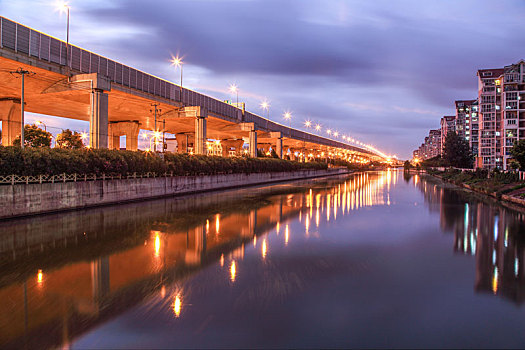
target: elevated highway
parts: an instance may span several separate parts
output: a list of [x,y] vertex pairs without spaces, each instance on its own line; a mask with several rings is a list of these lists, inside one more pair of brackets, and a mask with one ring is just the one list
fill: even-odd
[[[354,159],[385,160],[382,155],[367,149],[285,126],[209,96],[193,91],[99,55],[62,41],[0,16],[0,115],[2,122],[2,145],[9,145],[20,133],[21,127],[20,104],[20,80],[9,73],[20,68],[36,73],[25,79],[25,111],[86,121],[90,123],[90,146],[94,148],[119,148],[119,136],[126,135],[126,149],[137,150],[139,129],[169,132],[176,135],[178,152],[192,152],[198,154],[210,153],[210,140],[215,140],[214,144],[220,144],[223,155],[242,152],[244,143],[249,143],[249,155],[256,157],[258,148],[268,152],[270,146],[281,157],[288,153],[292,158],[303,157],[336,157]],[[159,111],[156,116],[157,126],[155,130],[154,103]]]

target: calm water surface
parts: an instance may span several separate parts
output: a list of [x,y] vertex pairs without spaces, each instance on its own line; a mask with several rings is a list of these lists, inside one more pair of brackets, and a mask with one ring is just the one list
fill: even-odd
[[0,223],[0,348],[41,348],[58,347],[85,348],[366,347],[525,347],[525,309],[521,306],[525,297],[525,230],[523,215],[460,189],[456,189],[425,176],[407,176],[395,170],[250,188],[101,208]]

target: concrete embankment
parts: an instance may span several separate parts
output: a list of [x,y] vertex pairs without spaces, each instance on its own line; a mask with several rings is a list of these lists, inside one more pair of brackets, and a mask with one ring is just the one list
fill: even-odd
[[4,219],[37,214],[47,213],[134,201],[223,189],[285,181],[346,174],[350,172],[345,169],[338,168],[323,170],[303,170],[291,172],[240,174],[232,174],[164,177],[150,178],[123,179],[54,183],[30,184],[21,184],[0,186],[0,219]]

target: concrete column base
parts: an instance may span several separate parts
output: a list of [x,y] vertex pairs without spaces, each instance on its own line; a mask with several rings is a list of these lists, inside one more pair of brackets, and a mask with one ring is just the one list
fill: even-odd
[[20,99],[14,98],[8,98],[4,99],[0,99],[0,116],[2,123],[2,146],[9,146],[13,145],[14,140],[21,134],[21,104]]
[[249,133],[249,153],[250,157],[257,157],[257,134],[256,130],[250,130]]
[[108,148],[108,94],[100,90],[93,90],[91,94],[91,102],[90,125],[90,147],[95,149],[102,148]]
[[108,138],[108,147],[111,149],[120,149],[120,136],[126,135],[126,150],[130,150],[135,151],[138,149],[138,139],[140,128],[140,123],[137,121],[124,121],[122,122],[113,122],[109,123],[108,128],[109,137]]

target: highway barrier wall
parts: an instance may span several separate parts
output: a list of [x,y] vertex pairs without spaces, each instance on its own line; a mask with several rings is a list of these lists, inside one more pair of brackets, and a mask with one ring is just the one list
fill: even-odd
[[324,170],[302,170],[289,172],[209,175],[119,179],[68,182],[17,184],[0,186],[0,219],[5,219],[17,217],[113,204],[208,191],[225,189],[276,182],[346,174],[348,170],[344,168],[331,168]]

